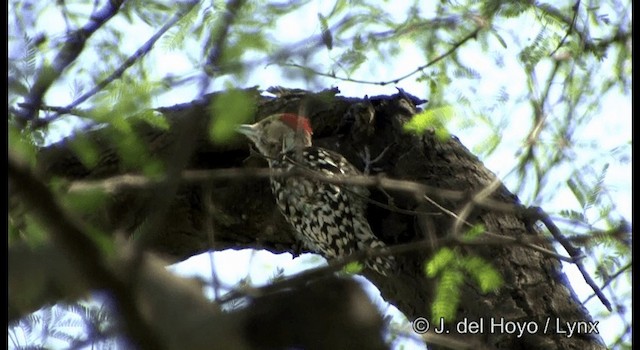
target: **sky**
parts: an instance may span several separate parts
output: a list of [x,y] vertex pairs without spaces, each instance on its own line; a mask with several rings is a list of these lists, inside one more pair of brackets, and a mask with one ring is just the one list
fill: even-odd
[[[270,253],[243,250],[217,252],[212,255],[201,254],[169,268],[184,276],[198,276],[204,279],[211,278],[211,266],[235,266],[235,269],[216,269],[216,276],[223,284],[231,286],[247,276],[257,285],[267,282],[278,266],[284,268],[286,274],[292,274],[324,262],[320,257],[306,254],[292,261],[291,254],[274,255]],[[495,96],[506,89],[511,96],[520,96],[526,88],[524,76],[512,44],[502,48],[496,45],[503,52],[495,52],[504,58],[504,66],[497,70],[491,57],[474,54],[478,44],[472,41],[462,47],[460,58],[481,73],[480,86],[467,86],[462,88],[475,90],[476,103],[480,105],[495,100]],[[602,97],[601,117],[595,118],[588,127],[579,131],[578,138],[596,141],[605,155],[622,140],[631,140],[631,97],[613,91]],[[277,20],[282,42],[295,42],[322,31],[316,13],[329,13],[333,2],[315,0],[302,9]],[[495,153],[482,159],[486,167],[498,175],[509,188],[514,188],[517,179],[511,174],[523,135],[530,129],[513,122],[508,122],[508,128],[502,135],[502,143]],[[410,42],[401,42],[402,53],[390,64],[377,64],[373,62],[361,68],[355,78],[382,81],[402,76],[424,63],[424,55]],[[619,211],[627,220],[631,220],[631,163],[624,164],[612,160],[605,182]],[[146,59],[156,69],[152,74],[157,77],[199,74],[182,52],[166,51],[158,44]],[[265,89],[272,85],[308,88],[299,81],[290,81],[281,69],[274,65],[254,68],[242,83],[242,87],[257,85]],[[319,83],[325,87],[338,86],[342,95],[357,97],[396,93],[396,85],[383,86],[358,84],[330,79],[320,78]],[[478,123],[469,129],[455,120],[464,120],[468,110],[455,109],[462,118],[456,118],[448,127],[450,132],[455,135],[470,149],[481,143],[492,131]],[[122,21],[121,26],[131,27],[130,33],[136,33],[119,44],[124,52],[133,53],[157,30],[140,23],[130,24]],[[197,89],[192,85],[185,85],[155,99],[156,106],[167,106],[190,101],[197,97]],[[548,202],[540,203],[547,212],[556,212],[560,209],[578,207],[574,197],[567,189]],[[583,300],[592,293],[574,267],[565,264],[564,268],[577,295]],[[414,95],[428,99],[430,94],[426,83],[405,78],[397,86]],[[53,6],[46,22],[37,25],[47,32],[63,34],[66,26]],[[46,96],[48,100],[56,100],[62,106],[74,99],[69,93],[71,80],[62,82]],[[515,115],[531,115],[529,104],[513,100],[503,107]],[[380,308],[400,318],[394,308],[388,309],[374,286],[361,279]],[[602,320],[601,328],[619,327],[619,321],[615,317]],[[325,50],[315,59],[319,61],[336,59],[337,53]],[[594,316],[603,309],[594,297],[587,305]],[[73,124],[65,122],[56,125],[60,136],[69,131]],[[229,81],[224,78],[214,82],[210,89],[214,91],[223,88]],[[402,343],[407,348],[425,348],[419,343],[406,338]],[[542,62],[537,69],[542,78],[550,68],[550,62]],[[405,9],[395,3],[394,7],[397,18],[403,18]],[[588,164],[592,159],[578,154],[575,162]],[[530,23],[509,24],[526,28],[534,23],[535,18],[529,18]],[[506,32],[520,30],[515,27],[501,27]],[[81,59],[87,60],[99,59],[88,54]],[[431,10],[425,7],[422,12],[428,17]],[[507,44],[516,38],[504,37]],[[609,332],[601,332],[606,342]],[[603,133],[616,137],[602,137]],[[202,50],[199,46],[192,50]]]
[[[602,111],[608,115],[604,118],[595,118],[588,128],[581,131],[579,138],[598,140],[603,153],[620,144],[620,140],[631,140],[631,109],[630,96],[624,96],[614,91],[603,96]],[[480,81],[482,87],[477,89],[477,101],[492,101],[501,88],[506,88],[513,97],[525,93],[526,86],[522,82],[526,81],[515,51],[508,48],[504,50],[504,68],[497,70],[490,57],[468,54],[466,62],[479,71],[482,77],[490,77]],[[249,252],[224,252],[224,259],[233,259],[241,271],[249,271],[253,282],[264,283],[265,272],[272,271],[274,266],[284,267],[286,273],[294,273],[300,270],[300,265],[291,259],[287,253],[274,257],[271,253],[265,252],[253,255]],[[510,131],[503,133],[502,145],[493,155],[481,160],[508,185],[514,185],[516,177],[504,177],[511,172],[515,164],[507,160],[513,160],[529,127],[518,128],[512,122]],[[380,81],[389,80],[404,75],[424,63],[424,55],[408,41],[402,48],[402,53],[394,64],[372,64],[370,68],[362,69],[357,78]],[[609,187],[620,212],[627,220],[631,219],[631,197],[630,164],[621,164],[611,161],[610,169],[604,184]],[[298,28],[298,31],[280,31],[291,35],[286,41],[294,42],[302,39],[310,33],[321,33],[316,12],[327,13],[326,2],[315,1],[305,13],[292,13],[278,24],[283,28]],[[396,94],[396,86],[365,85],[329,79],[321,79],[327,86],[338,85],[342,95],[361,97],[365,95]],[[259,85],[266,89],[265,82],[289,86],[278,69],[264,68],[253,71],[245,86]],[[449,124],[451,134],[456,135],[469,148],[482,141],[482,137],[492,131],[481,127],[467,128]],[[594,293],[573,265],[562,264],[580,301]],[[551,202],[540,203],[547,212],[554,212],[578,205],[571,191],[565,190]],[[419,97],[428,99],[428,88],[422,83],[407,79],[396,85]],[[175,270],[188,274],[201,269],[203,260],[207,260],[206,255],[177,265]],[[618,318],[601,320],[601,329],[605,330],[620,327]],[[531,114],[528,104],[520,102],[520,107],[514,101],[513,112],[527,116]],[[368,291],[383,310],[385,305],[374,287],[366,282],[362,282],[367,284]],[[596,298],[592,298],[586,305],[590,310],[600,312],[604,309]],[[540,77],[544,77],[550,69],[551,62],[542,62],[538,68]],[[227,283],[231,284],[244,274],[219,271],[229,277]],[[470,42],[462,49],[471,53],[478,49],[476,43]],[[402,344],[408,348],[424,348],[420,343],[410,341]],[[613,341],[613,332],[601,332],[605,341]],[[529,18],[530,23],[517,23],[526,28],[535,24],[535,18]],[[332,59],[330,52],[325,51],[320,59]],[[602,137],[603,132],[617,137],[613,138]],[[402,16],[403,10],[399,7],[397,16]],[[397,317],[397,309],[388,311]],[[590,162],[577,157],[576,162]],[[295,87],[305,88],[295,81]],[[305,269],[309,266],[301,261]],[[516,30],[519,28],[502,28]],[[245,267],[247,263],[254,266]]]

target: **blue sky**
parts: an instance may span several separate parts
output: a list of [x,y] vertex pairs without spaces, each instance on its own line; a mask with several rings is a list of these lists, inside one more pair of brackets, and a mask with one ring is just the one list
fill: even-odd
[[[504,48],[496,41],[492,43],[493,55],[479,55],[478,43],[470,41],[459,51],[462,61],[477,70],[483,78],[473,84],[468,82],[452,85],[451,93],[458,89],[474,97],[472,104],[479,110],[486,109],[501,91],[507,91],[512,97],[526,94],[526,79],[517,58],[519,45],[518,40],[526,40],[520,28],[536,28],[536,18],[531,17],[498,24],[500,32],[515,34],[503,36],[508,48]],[[621,162],[610,156],[611,149],[621,145],[622,141],[631,140],[631,96],[614,89],[602,97],[602,108],[587,126],[577,131],[579,139],[597,144],[595,149],[602,153],[602,157],[611,157],[610,166],[605,182],[619,213],[629,221],[631,217],[631,162]],[[266,252],[229,251],[217,253],[212,261],[206,254],[175,265],[172,269],[186,275],[200,275],[203,279],[211,276],[211,261],[216,266],[224,265],[226,269],[217,269],[216,276],[226,285],[234,285],[239,279],[249,275],[255,284],[265,283],[277,266],[284,267],[287,273],[294,273],[323,261],[319,258],[307,255],[292,261],[290,254],[273,255]],[[494,108],[494,112],[506,121],[500,147],[489,156],[481,158],[485,165],[514,190],[517,179],[512,173],[518,151],[523,147],[521,143],[529,129],[528,121],[532,112],[529,104],[512,98],[505,104]],[[401,42],[401,54],[381,64],[376,58],[360,68],[354,78],[379,81],[390,80],[403,75],[424,64],[424,55],[411,41]],[[322,31],[316,13],[328,13],[334,4],[322,1],[312,1],[301,9],[278,20],[278,38],[283,42],[295,42]],[[144,60],[150,66],[155,67],[152,73],[154,77],[200,75],[199,68],[193,66],[183,52],[165,50],[160,42]],[[274,85],[308,88],[301,80],[286,79],[290,72],[275,65],[254,67],[240,82],[224,78],[215,81],[210,90],[219,90],[229,83],[244,86],[259,85],[262,89]],[[462,122],[474,118],[474,111],[453,106],[457,115],[448,126],[450,132],[458,137],[470,150],[479,145],[493,131],[479,122],[469,126]],[[397,91],[394,85],[383,86],[358,84],[319,77],[317,84],[326,87],[337,86],[344,96],[362,97],[366,95],[393,94]],[[130,24],[116,18],[119,24],[133,34],[119,44],[123,52],[132,53],[157,30],[141,23]],[[526,189],[521,197],[526,203],[540,205],[548,212],[556,212],[562,209],[579,207],[572,193],[566,188],[552,195],[543,203],[528,203]],[[198,96],[195,85],[185,85],[155,99],[156,106],[165,106],[190,101]],[[55,7],[51,6],[51,10],[37,26],[53,38],[62,38],[65,26]],[[47,100],[63,105],[74,100],[68,91],[72,81],[68,78],[58,84],[47,96]],[[429,99],[429,85],[410,78],[400,82],[397,86],[419,97]],[[576,292],[582,300],[592,293],[572,266],[564,266]],[[323,50],[313,61],[330,62],[338,57],[336,51]],[[578,154],[573,165],[580,164],[587,166],[594,161],[594,154]],[[545,77],[553,62],[549,59],[540,63],[536,71],[541,80]],[[594,315],[603,309],[595,297],[586,305]],[[602,327],[619,327],[619,321],[615,317],[602,320]],[[394,17],[403,18],[406,9],[394,2]],[[69,131],[73,123],[63,122],[56,126],[61,135]],[[564,178],[574,169],[568,166],[558,170],[557,176]],[[88,53],[80,58],[86,62],[99,58]],[[494,59],[499,56],[504,61],[503,67],[497,68]],[[426,7],[421,10],[424,16],[429,17],[432,10]],[[186,49],[191,52],[201,52],[201,47],[196,46]],[[17,48],[10,44],[9,55]],[[606,341],[609,332],[601,332]],[[630,146],[625,152],[630,156]],[[537,33],[532,30],[531,37]]]

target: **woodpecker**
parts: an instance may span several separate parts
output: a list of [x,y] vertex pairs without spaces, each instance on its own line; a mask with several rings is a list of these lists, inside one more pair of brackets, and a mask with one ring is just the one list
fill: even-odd
[[[272,190],[279,208],[286,219],[293,227],[298,239],[310,250],[320,254],[329,260],[346,256],[360,250],[386,247],[373,233],[366,217],[366,199],[369,193],[365,187],[332,184],[301,175],[285,177],[272,176],[270,180]],[[297,167],[329,177],[356,175],[361,174],[359,170],[338,153],[312,145],[312,130],[309,119],[290,113],[272,115],[254,124],[244,124],[239,126],[237,131],[245,135],[253,142],[260,153],[265,156],[272,170],[287,171]],[[376,257],[365,261],[365,265],[385,277],[392,270],[393,262],[392,257]]]

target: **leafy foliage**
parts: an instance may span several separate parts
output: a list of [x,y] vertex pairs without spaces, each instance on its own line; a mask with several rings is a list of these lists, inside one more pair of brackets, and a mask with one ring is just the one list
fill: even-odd
[[447,123],[454,115],[454,109],[450,106],[444,106],[442,107],[428,109],[418,114],[414,115],[410,121],[404,125],[405,130],[411,132],[419,134],[424,132],[428,129],[432,129],[440,140],[445,141],[450,137],[449,133],[445,127]]
[[[584,2],[476,1],[398,3],[338,0],[320,5],[309,1],[247,2],[239,9],[222,46],[220,60],[208,76],[203,73],[208,55],[218,45],[210,40],[225,29],[226,4],[222,1],[173,3],[162,1],[129,1],[81,47],[81,56],[57,76],[55,57],[72,38],[73,31],[93,21],[96,10],[107,1],[96,1],[93,6],[77,1],[29,2],[9,1],[8,120],[9,152],[35,167],[38,148],[73,133],[72,150],[83,165],[90,169],[106,160],[96,144],[82,136],[87,129],[107,128],[104,141],[113,147],[125,171],[139,172],[150,178],[161,178],[168,167],[143,145],[134,130],[140,122],[165,130],[169,123],[152,107],[191,100],[213,89],[228,91],[212,102],[208,135],[219,144],[229,141],[237,124],[250,120],[255,108],[252,98],[236,88],[251,84],[272,85],[300,85],[313,89],[338,84],[344,95],[389,93],[395,84],[429,100],[428,108],[406,124],[406,131],[419,134],[431,129],[443,140],[456,133],[492,169],[496,169],[507,187],[526,205],[543,205],[569,238],[579,238],[589,261],[589,269],[605,283],[617,286],[607,293],[621,296],[618,315],[602,314],[602,320],[619,317],[625,325],[609,346],[623,348],[630,344],[630,317],[623,305],[628,304],[631,257],[630,186],[630,154],[631,30],[630,1],[607,0],[592,6]],[[440,280],[432,314],[450,318],[456,312],[461,284],[470,279],[487,294],[502,284],[500,276],[489,263],[473,256],[464,256],[455,249],[443,248],[425,266],[425,273]],[[64,327],[73,325],[55,310],[26,316],[20,325],[33,346],[48,346],[49,337],[70,345],[77,340]],[[49,236],[20,203],[10,202],[8,244],[45,245]],[[133,65],[70,111],[63,109],[98,83],[106,79],[176,13],[182,16],[149,52],[133,56]],[[66,185],[53,178],[49,184],[65,207],[76,215],[100,209],[105,199],[101,193],[64,194]],[[28,106],[37,78],[52,83],[38,108],[38,120],[24,120],[20,112]],[[97,230],[89,231],[105,250],[112,249],[113,241]],[[485,230],[477,225],[462,237],[471,239]],[[66,311],[78,315],[92,311],[74,305]],[[37,334],[49,334],[38,341]]]
[[356,261],[348,264],[343,268],[343,270],[346,274],[350,274],[351,275],[360,273],[363,270],[364,266],[360,263]]
[[8,334],[10,348],[19,349],[31,349],[40,348],[45,349],[89,346],[99,349],[108,349],[122,343],[122,339],[115,335],[115,324],[112,311],[104,304],[95,303],[89,304],[83,303],[61,304],[41,309],[37,312],[21,319],[10,327]]
[[231,90],[219,95],[212,101],[211,108],[213,116],[210,131],[211,139],[216,142],[222,143],[226,142],[236,134],[235,129],[237,125],[247,122],[253,114],[254,110],[254,104],[253,99],[244,92],[237,90]]
[[[465,280],[465,275],[469,275],[476,283],[480,288],[481,292],[488,293],[497,290],[503,283],[502,278],[497,270],[488,262],[477,256],[465,256],[456,249],[446,248],[440,249],[425,265],[425,272],[428,277],[433,278],[438,278],[438,283],[436,289],[436,295],[432,307],[432,320],[438,324],[440,319],[449,320],[454,320],[460,300],[460,289]],[[474,228],[467,234],[471,236],[475,235],[479,228]]]

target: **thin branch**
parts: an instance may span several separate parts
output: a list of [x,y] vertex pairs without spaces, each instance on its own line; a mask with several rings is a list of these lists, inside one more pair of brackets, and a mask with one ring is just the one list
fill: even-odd
[[[630,261],[628,264],[622,267],[607,279],[600,288],[603,289],[605,288],[611,283],[619,276],[623,273],[632,268],[632,264]],[[591,299],[598,294],[594,293],[585,299],[582,303],[585,304]]]
[[[40,127],[51,122],[57,118],[58,118],[60,114],[67,114],[85,118],[89,116],[89,112],[85,110],[81,110],[76,108],[69,109],[68,105],[64,107],[60,106],[52,106],[43,104],[39,106],[39,110],[47,112],[53,112],[58,114],[55,116],[43,118],[38,119],[35,124],[39,125],[33,127]],[[23,102],[21,103],[17,103],[17,106],[21,108],[26,108],[30,106],[29,104]]]
[[406,74],[397,78],[385,81],[377,81],[363,80],[337,76],[335,73],[323,73],[302,65],[292,63],[288,64],[283,64],[286,68],[287,66],[301,69],[319,76],[327,77],[344,81],[364,84],[384,86],[390,84],[397,84],[401,81],[412,76],[417,73],[422,72],[427,68],[431,66],[450,55],[466,42],[473,38],[476,38],[478,34],[483,27],[477,27],[476,29],[460,40],[458,42],[454,43],[452,47],[444,53],[425,64]]
[[605,307],[610,311],[613,310],[609,301],[602,291],[591,277],[586,271],[580,257],[582,255],[579,249],[572,246],[570,241],[565,237],[562,234],[559,229],[547,214],[539,207],[533,207],[529,209],[531,217],[535,217],[543,223],[551,233],[556,240],[561,244],[573,259],[575,264],[582,275],[585,281],[593,290]]
[[[206,212],[204,226],[207,236],[209,247],[215,247],[215,228],[213,214],[216,210],[213,203],[214,190],[210,184],[206,184],[202,186],[204,194],[204,207]],[[214,298],[217,299],[220,297],[220,280],[218,277],[217,269],[215,267],[214,258],[212,254],[208,254],[211,273],[211,280],[213,285],[212,288],[214,292]]]
[[469,224],[466,221],[466,219],[471,213],[476,203],[483,202],[491,196],[500,186],[502,184],[500,180],[496,177],[489,185],[484,187],[483,189],[473,196],[473,200],[467,202],[458,215],[455,216],[456,220],[454,222],[453,233],[454,237],[459,235],[460,229],[463,223]]
[[[470,196],[468,191],[462,191],[443,189],[408,180],[393,179],[378,175],[372,176],[359,175],[346,177],[336,176],[328,176],[324,174],[303,169],[296,168],[280,171],[267,168],[227,168],[223,169],[197,170],[186,170],[179,175],[179,179],[182,183],[197,184],[227,180],[264,179],[272,177],[286,177],[303,176],[316,180],[337,185],[348,185],[372,187],[413,194],[417,200],[425,200],[432,204],[444,213],[455,218],[459,217],[455,213],[442,206],[428,196],[433,196],[456,201],[468,199],[475,205],[481,208],[517,215],[523,215],[527,218],[534,221],[540,218],[535,209],[527,208],[517,203],[513,203],[475,196]],[[125,174],[98,180],[77,180],[70,183],[67,190],[71,192],[79,192],[97,190],[110,194],[116,194],[127,190],[144,189],[155,189],[160,180],[153,180],[141,175]],[[625,240],[624,235],[630,231],[628,226],[622,225],[612,230],[604,231],[588,228],[592,231],[588,234],[563,237],[564,241],[583,245],[594,239],[613,238],[619,240]],[[405,210],[401,213],[413,215],[427,213],[416,211],[410,211]],[[390,210],[396,210],[395,207],[386,207]],[[575,258],[581,259],[578,253]],[[465,221],[464,223],[473,226]]]
[[73,260],[77,262],[76,266],[87,280],[98,286],[103,286],[112,291],[113,295],[126,327],[124,327],[129,337],[142,349],[161,349],[160,344],[150,328],[144,321],[134,298],[131,297],[131,285],[123,281],[114,274],[105,263],[107,259],[85,228],[68,213],[58,202],[54,195],[45,184],[32,173],[29,167],[25,164],[13,153],[9,151],[8,164],[8,173],[11,187],[31,208],[33,213],[44,227],[48,228],[53,242]]
[[[417,182],[387,178],[381,175],[371,176],[360,175],[356,176],[330,176],[304,168],[296,167],[286,171],[277,171],[266,168],[234,168],[203,170],[186,170],[175,177],[186,183],[203,183],[207,182],[232,179],[282,177],[304,176],[316,180],[338,185],[353,185],[371,187],[376,187],[408,193],[413,193],[418,200],[425,194],[453,200],[461,200],[469,198],[469,193],[465,191],[449,190],[427,185]],[[101,180],[83,180],[73,181],[68,188],[69,191],[83,191],[93,189],[98,189],[110,193],[117,193],[127,189],[137,189],[151,188],[158,185],[162,181],[152,180],[142,175],[124,174]],[[522,212],[522,205],[486,198],[479,200],[472,198],[473,203],[483,208],[515,214]]]
[[575,28],[574,23],[575,18],[577,13],[577,9],[574,13],[573,18],[566,15],[561,11],[557,8],[550,5],[546,3],[541,3],[534,0],[529,0],[529,5],[536,8],[540,10],[545,14],[554,18],[557,20],[566,24],[569,26],[573,27],[572,31],[576,32],[579,36],[581,42],[585,42],[588,38],[588,34],[581,32]]
[[[559,71],[561,61],[556,60],[552,70],[548,77],[545,89],[541,94],[537,93],[537,86],[536,75],[533,68],[528,71],[529,84],[528,84],[531,95],[530,101],[533,111],[533,120],[532,126],[528,134],[524,145],[525,149],[520,151],[522,155],[519,160],[516,168],[522,179],[526,174],[526,165],[530,163],[534,164],[537,176],[540,177],[541,171],[537,166],[537,162],[535,162],[537,146],[540,135],[543,130],[549,114],[545,112],[545,105],[549,96],[551,86],[554,78]],[[524,181],[520,181],[519,187],[515,193],[521,192],[522,186],[524,186]],[[538,193],[537,186],[534,193]]]
[[[164,178],[159,184],[160,189],[155,195],[148,216],[135,238],[140,248],[144,247],[154,236],[158,232],[163,218],[166,214],[170,204],[177,191],[180,180],[180,176],[196,146],[196,139],[192,136],[197,134],[199,125],[198,121],[200,116],[196,115],[189,115],[179,127],[176,132],[177,137],[168,161],[169,165]],[[227,13],[222,21],[223,28],[216,32],[218,36],[211,41],[215,44],[211,49],[212,53],[207,56],[206,66],[216,67],[220,62],[230,27],[233,23],[238,12],[243,3],[243,0],[230,0],[227,4],[226,9]],[[198,99],[203,97],[211,80],[205,73],[203,79]],[[139,248],[138,255],[143,250]]]
[[[426,239],[421,241],[406,243],[383,248],[371,248],[360,250],[347,256],[334,259],[328,261],[328,265],[311,269],[268,285],[257,288],[244,288],[241,290],[236,289],[224,295],[217,301],[222,304],[238,298],[247,297],[260,297],[285,288],[293,288],[297,286],[302,285],[311,280],[317,278],[339,271],[349,264],[355,262],[382,256],[397,255],[424,249],[432,249],[434,246],[432,241]],[[549,238],[532,236],[517,238],[499,235],[492,235],[485,237],[479,237],[472,239],[459,239],[455,237],[441,237],[436,240],[438,246],[463,245],[471,246],[480,245],[520,245],[524,244],[549,242]],[[558,258],[559,254],[551,252],[552,256]],[[561,260],[571,260],[571,258],[562,258],[560,255]]]
[[572,32],[575,26],[576,21],[580,5],[581,0],[577,0],[572,9],[574,13],[571,23],[566,33],[559,43],[557,47],[548,55],[552,58],[556,52],[563,46],[565,41]]
[[[187,183],[206,183],[211,181],[231,179],[280,177],[303,176],[316,180],[338,185],[376,186],[391,190],[401,191],[414,194],[419,199],[423,197],[441,210],[470,227],[472,224],[459,218],[459,216],[443,207],[426,195],[426,193],[445,198],[460,200],[468,198],[468,194],[463,191],[446,190],[405,180],[398,180],[390,179],[379,176],[363,176],[335,177],[303,169],[295,168],[285,171],[273,171],[267,168],[232,168],[228,169],[202,170],[189,170],[182,173],[180,179]],[[100,189],[108,193],[116,193],[128,188],[151,188],[159,183],[139,175],[121,175],[107,179],[95,181],[74,181],[67,190],[72,191],[83,191],[93,189]],[[540,252],[548,256],[568,262],[576,262],[576,256],[566,257],[542,247],[533,245],[528,239],[504,236],[486,232],[479,240],[468,240],[457,237],[449,238],[455,240],[459,239],[463,244],[517,244]],[[487,209],[503,211],[513,214],[520,214],[526,211],[515,204],[488,199],[484,196],[474,196],[469,200],[476,205]]]
[[[226,3],[225,12],[219,30],[210,32],[210,35],[205,42],[205,46],[203,55],[206,59],[202,68],[204,74],[202,74],[199,81],[200,83],[198,98],[202,98],[207,92],[215,75],[224,72],[222,66],[222,56],[226,41],[231,27],[235,21],[238,14],[245,0],[230,0]],[[208,50],[209,44],[211,46]]]
[[98,83],[90,90],[79,97],[67,106],[59,108],[53,116],[39,119],[34,123],[33,127],[36,128],[45,126],[58,118],[63,114],[72,112],[76,107],[90,98],[103,89],[112,82],[121,77],[127,69],[134,65],[137,61],[151,51],[154,45],[164,33],[174,26],[178,21],[191,11],[198,1],[192,1],[181,6],[179,11],[139,48],[112,73],[106,78]]
[[109,20],[116,15],[125,0],[112,0],[105,2],[103,7],[94,11],[91,15],[89,20],[82,28],[70,33],[64,45],[58,53],[51,65],[45,64],[40,68],[34,84],[29,94],[25,99],[25,103],[28,107],[24,108],[18,115],[25,123],[36,119],[38,110],[43,101],[44,95],[54,82],[60,77],[62,73],[71,63],[75,61],[82,51],[87,40],[94,33]]
[[[533,244],[524,240],[520,237],[512,237],[500,235],[491,232],[485,231],[480,238],[484,239],[485,244],[490,243],[485,239],[498,239],[501,243],[518,244],[531,249],[542,253],[548,256],[571,263],[575,260],[571,257],[567,257],[542,247]],[[469,201],[465,207],[461,212],[461,216],[449,210],[427,196],[425,194],[424,198],[439,209],[450,216],[455,219],[455,223],[452,237],[455,239],[459,239],[466,244],[472,245],[474,241],[466,240],[458,234],[461,225],[463,224],[470,228],[474,225],[467,221],[466,222],[466,217],[470,212],[469,208],[473,208],[473,201]],[[474,201],[482,197],[480,196],[474,196]],[[465,217],[461,217],[463,213]]]
[[238,13],[244,2],[244,0],[230,0],[226,6],[226,11],[221,24],[219,32],[217,32],[215,37],[211,37],[206,41],[212,43],[212,46],[207,55],[204,70],[207,75],[211,77],[217,70],[221,61],[224,46],[230,29],[237,17]]
[[[553,68],[549,75],[545,89],[539,99],[540,100],[531,99],[535,113],[534,116],[534,124],[527,138],[527,145],[532,146],[536,144],[542,130],[543,130],[545,121],[548,117],[548,113],[545,113],[544,108],[549,96],[549,93],[555,77],[559,70],[561,62],[559,61],[555,61]],[[533,80],[535,77],[535,73],[532,69],[530,73]]]

